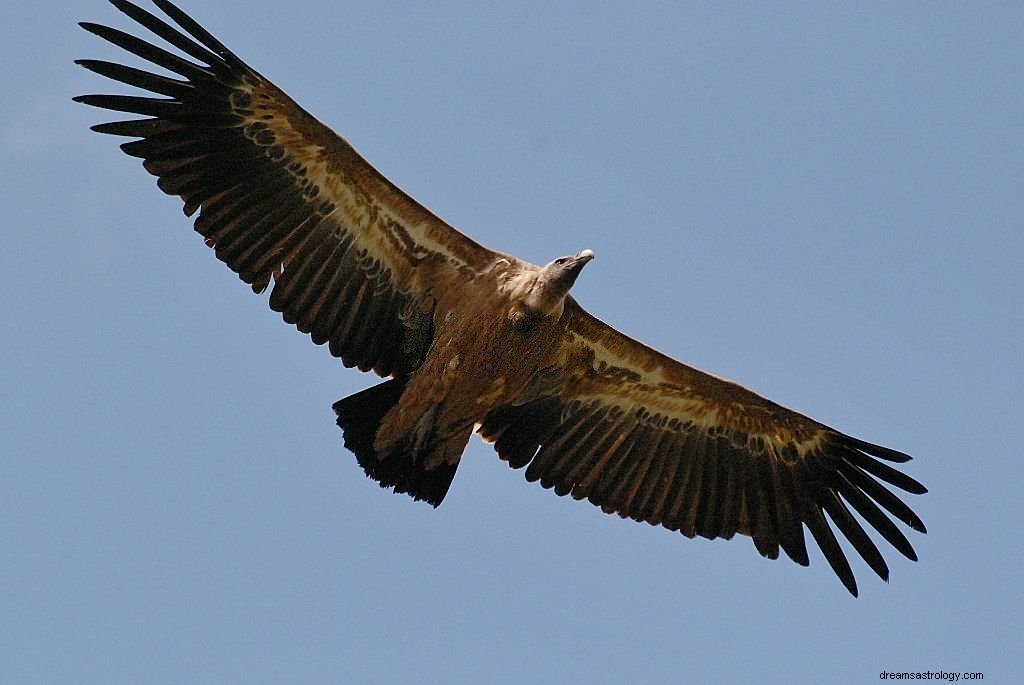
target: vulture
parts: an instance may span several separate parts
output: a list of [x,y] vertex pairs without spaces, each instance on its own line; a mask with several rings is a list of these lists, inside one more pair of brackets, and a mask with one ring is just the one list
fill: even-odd
[[481,245],[447,224],[375,170],[348,142],[320,122],[168,0],[153,0],[170,22],[126,0],[110,0],[116,8],[177,51],[170,50],[111,27],[83,21],[87,31],[164,70],[162,74],[107,61],[83,59],[76,63],[104,77],[148,92],[144,95],[83,95],[75,101],[135,117],[92,126],[93,131],[132,139],[119,147],[140,160],[163,192],[182,198],[183,209],[214,254],[258,294],[270,288],[269,306],[348,366],[377,373],[384,381],[333,404],[345,446],[368,476],[384,487],[436,506],[445,498],[469,439],[475,431],[514,469],[524,469],[527,480],[620,516],[707,539],[749,536],[759,554],[775,560],[781,551],[798,564],[809,565],[805,527],[844,586],[856,597],[856,581],[834,527],[879,577],[888,582],[889,567],[863,523],[911,561],[918,556],[896,521],[924,534],[925,524],[891,488],[922,495],[927,488],[890,464],[910,461],[906,454],[852,437],[764,398],[735,383],[685,365],[619,332],[583,309],[568,293],[594,254],[589,248],[539,266]]

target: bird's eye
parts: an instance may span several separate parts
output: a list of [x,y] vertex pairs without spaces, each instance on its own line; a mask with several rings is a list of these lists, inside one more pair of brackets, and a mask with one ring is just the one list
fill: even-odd
[[555,264],[556,264],[560,265],[565,263],[566,262],[568,258],[564,257],[555,260]]

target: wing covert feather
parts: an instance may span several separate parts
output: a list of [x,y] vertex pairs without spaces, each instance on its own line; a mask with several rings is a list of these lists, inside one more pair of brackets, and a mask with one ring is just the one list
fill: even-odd
[[905,556],[916,561],[916,553],[886,512],[916,531],[925,532],[924,523],[880,481],[917,495],[927,490],[915,480],[878,460],[906,463],[910,456],[848,436],[770,401],[737,384],[684,365],[628,337],[590,315],[570,299],[565,312],[566,331],[550,362],[561,374],[550,393],[521,406],[503,407],[489,414],[479,431],[513,467],[527,466],[526,477],[577,499],[587,499],[607,512],[675,530],[689,537],[730,538],[738,533],[750,536],[759,554],[776,559],[780,549],[801,566],[809,564],[803,530],[807,529],[846,588],[856,596],[857,581],[829,520],[877,575],[887,581],[889,569],[860,519]]
[[498,255],[456,231],[383,177],[345,141],[296,104],[286,94],[246,64],[169,1],[154,2],[178,27],[125,0],[112,0],[115,7],[184,54],[185,58],[120,30],[85,22],[83,28],[180,78],[170,77],[102,60],[78,60],[81,65],[105,77],[162,96],[86,95],[75,100],[94,106],[148,117],[93,126],[98,132],[140,139],[121,145],[126,154],[140,158],[163,192],[182,197],[185,214],[195,216],[195,227],[215,254],[258,293],[274,283],[270,306],[348,365],[385,375],[407,373],[420,364],[432,337],[432,308],[442,290],[460,288],[475,275],[488,269]]

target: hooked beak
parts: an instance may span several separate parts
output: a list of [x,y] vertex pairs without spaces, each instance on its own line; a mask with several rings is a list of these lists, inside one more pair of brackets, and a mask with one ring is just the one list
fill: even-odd
[[581,266],[585,264],[595,258],[595,253],[590,249],[584,249],[577,254],[574,258],[574,263],[580,264]]

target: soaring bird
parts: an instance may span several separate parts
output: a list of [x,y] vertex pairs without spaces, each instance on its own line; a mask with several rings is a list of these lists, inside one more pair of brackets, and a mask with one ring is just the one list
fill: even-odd
[[916,553],[894,519],[923,534],[924,523],[887,485],[921,495],[927,488],[888,464],[910,461],[906,454],[850,436],[764,398],[735,383],[685,365],[617,331],[584,310],[568,292],[595,254],[587,249],[540,266],[482,246],[434,215],[371,167],[347,141],[330,130],[168,0],[153,0],[173,24],[125,0],[110,0],[116,8],[180,52],[176,53],[116,29],[86,22],[86,30],[175,75],[171,77],[106,61],[78,60],[78,64],[105,77],[149,92],[146,96],[83,95],[75,101],[142,117],[95,125],[94,131],[135,139],[120,145],[124,153],[141,159],[163,192],[183,199],[183,209],[214,254],[259,294],[270,287],[269,306],[347,365],[388,379],[333,404],[345,443],[367,475],[382,486],[437,506],[444,500],[471,435],[476,431],[508,464],[542,486],[635,520],[710,539],[747,535],[762,556],[777,559],[780,548],[797,564],[808,565],[805,526],[846,588],[856,597],[856,579],[832,528],[836,526],[873,571],[886,582],[890,571],[862,521],[905,556],[916,561]]

